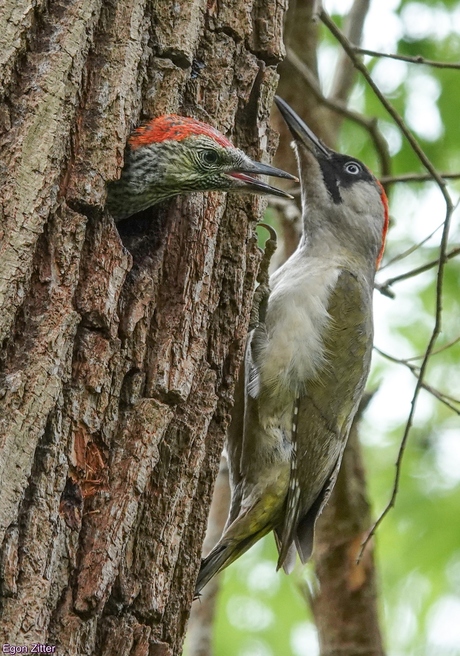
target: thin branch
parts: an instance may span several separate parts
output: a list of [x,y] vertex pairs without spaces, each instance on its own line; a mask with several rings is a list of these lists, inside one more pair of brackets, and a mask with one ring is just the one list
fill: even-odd
[[392,493],[388,503],[368,534],[362,545],[358,560],[360,559],[367,544],[390,510],[394,507],[400,483],[402,461],[406,445],[412,426],[418,397],[424,383],[424,378],[430,356],[442,328],[442,307],[444,272],[448,242],[449,228],[454,207],[447,189],[447,185],[424,152],[398,112],[384,96],[372,78],[367,68],[359,58],[356,53],[353,46],[330,18],[328,14],[323,10],[320,15],[322,21],[339,42],[352,61],[355,66],[361,73],[379,100],[403,133],[417,157],[436,182],[445,200],[446,212],[443,230],[441,239],[436,288],[435,322],[420,369],[411,402],[411,407],[402,438],[396,463],[396,471]]
[[[401,253],[398,254],[384,264],[385,265],[380,266],[379,271],[380,272],[396,262],[403,260],[417,250],[432,238],[436,233],[439,230],[444,226],[444,220],[426,237],[420,242],[412,246]],[[458,201],[454,208],[455,210],[458,205],[459,201]],[[390,294],[391,298],[395,295]],[[429,180],[432,180],[431,176]]]
[[431,233],[420,242],[412,246],[405,251],[397,255],[390,260],[382,266],[381,266],[379,270],[380,272],[384,269],[393,264],[404,259],[410,255],[417,250],[432,238],[436,232],[442,228],[445,222],[443,222],[438,225],[432,233]]
[[391,170],[391,159],[386,141],[379,129],[376,118],[369,119],[358,112],[349,109],[346,104],[340,101],[327,98],[322,92],[317,80],[313,72],[309,68],[296,54],[291,48],[286,47],[286,59],[296,70],[301,75],[313,94],[319,102],[332,111],[351,120],[366,129],[372,138],[377,153],[380,161],[380,169],[383,176],[389,177],[388,175]]
[[[460,400],[436,389],[426,382],[422,382],[421,387],[427,391],[456,414],[460,415],[460,408],[455,407],[452,403],[460,404]],[[395,358],[396,357],[390,355],[374,346],[374,350],[386,359],[397,364],[401,364],[410,370],[413,375],[418,379],[420,375],[420,368],[411,364],[408,360]]]
[[[395,176],[381,176],[380,181],[385,185],[394,184],[398,183],[419,182],[433,182],[433,177],[428,173],[424,173],[420,174],[416,173],[408,173]],[[458,173],[439,173],[440,177],[445,180],[450,179],[460,179],[460,172]]]
[[[381,293],[385,293],[394,283],[403,281],[409,279],[427,271],[439,265],[439,258],[438,258],[400,275],[387,279],[384,283],[376,284],[375,286]],[[445,255],[445,262],[457,256],[460,252],[460,247],[456,247]]]
[[427,65],[435,68],[452,69],[460,69],[460,62],[445,62],[427,59],[419,55],[415,56],[411,56],[394,53],[385,53],[371,50],[352,45],[352,48],[355,53],[362,55],[366,55],[374,57],[387,58],[404,61],[409,63]]
[[[431,356],[433,356],[441,353],[447,350],[459,342],[460,342],[460,336],[450,342],[439,348],[433,351],[432,350]],[[424,355],[420,355],[416,356],[412,356],[404,361],[408,362],[421,359],[425,356]]]
[[341,45],[352,61],[357,70],[360,71],[378,99],[396,123],[406,138],[415,154],[434,180],[436,181],[444,197],[448,207],[453,204],[446,189],[446,185],[442,178],[422,149],[400,115],[389,101],[385,97],[373,79],[368,69],[355,53],[355,47],[349,41],[326,12],[323,9],[319,15],[322,21]]

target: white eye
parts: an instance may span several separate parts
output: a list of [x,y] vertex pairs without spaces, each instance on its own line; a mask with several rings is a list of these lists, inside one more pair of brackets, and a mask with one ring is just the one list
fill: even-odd
[[358,163],[354,162],[349,162],[344,167],[346,172],[353,175],[358,175],[361,171],[362,173],[362,168]]

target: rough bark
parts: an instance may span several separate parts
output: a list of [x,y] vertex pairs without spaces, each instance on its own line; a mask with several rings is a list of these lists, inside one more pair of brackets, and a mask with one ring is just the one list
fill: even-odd
[[[219,594],[222,572],[213,578],[204,588],[199,599],[193,604],[187,634],[187,656],[209,656],[213,654],[213,632],[217,598]],[[214,489],[207,527],[206,536],[203,546],[202,554],[204,558],[217,543],[223,532],[228,515],[231,497],[230,493],[229,472],[226,457],[222,455],[219,471]]]
[[124,144],[131,128],[143,119],[173,110],[212,122],[252,156],[261,158],[274,146],[267,119],[276,81],[275,65],[280,61],[283,2],[236,0],[232,2],[117,0],[65,0],[48,4],[34,0],[7,0],[0,12],[1,137],[0,294],[0,552],[1,598],[0,641],[16,645],[55,644],[59,654],[154,656],[180,654],[198,563],[213,479],[216,474],[246,329],[259,257],[252,228],[264,205],[258,198],[227,198],[218,193],[180,198],[117,229],[103,210],[106,181],[116,177],[122,165]]

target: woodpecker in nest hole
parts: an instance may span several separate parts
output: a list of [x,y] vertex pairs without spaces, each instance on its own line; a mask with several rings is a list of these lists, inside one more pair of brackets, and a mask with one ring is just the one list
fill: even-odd
[[216,129],[207,124],[188,117],[165,115],[154,119],[136,129],[129,139],[125,153],[125,160],[120,179],[108,183],[107,209],[117,222],[160,202],[180,194],[198,191],[226,191],[291,197],[288,193],[271,186],[253,176],[265,175],[294,180],[295,176],[268,165],[253,161]]

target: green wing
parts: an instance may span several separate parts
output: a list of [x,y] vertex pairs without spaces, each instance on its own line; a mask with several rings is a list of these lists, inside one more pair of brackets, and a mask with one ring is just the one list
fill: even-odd
[[305,391],[300,394],[293,409],[293,456],[291,462],[290,481],[282,527],[278,532],[280,551],[278,566],[282,566],[294,539],[302,561],[306,563],[312,552],[315,523],[334,486],[352,421],[363,393],[369,370],[373,337],[372,324],[372,291],[366,281],[343,269],[330,298],[328,308],[330,319],[324,342],[327,359],[315,378],[306,383]]

